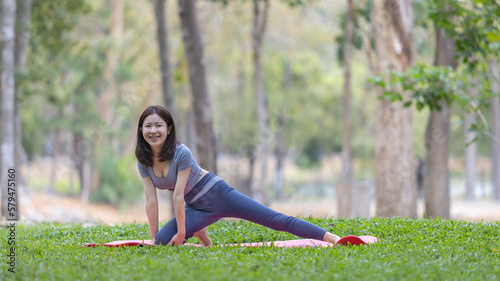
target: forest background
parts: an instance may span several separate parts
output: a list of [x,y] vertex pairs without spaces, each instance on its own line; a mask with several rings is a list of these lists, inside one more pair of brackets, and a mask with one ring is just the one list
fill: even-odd
[[[134,155],[138,117],[148,105],[162,104],[174,112],[180,140],[190,147],[203,167],[217,173],[237,189],[266,204],[278,200],[301,200],[305,198],[330,198],[337,207],[337,216],[416,216],[417,202],[424,202],[427,216],[448,218],[452,200],[500,200],[500,148],[498,71],[500,7],[495,1],[244,1],[76,0],[72,1],[2,0],[2,167],[2,183],[7,181],[7,167],[16,167],[19,200],[33,190],[78,197],[86,204],[105,202],[126,209],[129,204],[143,201],[143,190]],[[2,184],[2,215],[7,218],[7,190]],[[366,207],[371,200],[376,204],[375,213]]]

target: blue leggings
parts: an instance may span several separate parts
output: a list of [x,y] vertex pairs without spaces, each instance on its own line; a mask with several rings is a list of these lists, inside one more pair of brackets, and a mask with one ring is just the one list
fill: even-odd
[[[201,179],[185,197],[186,204],[185,211],[186,240],[192,237],[194,233],[212,224],[225,217],[232,217],[246,220],[280,231],[285,231],[300,237],[322,240],[327,231],[306,221],[279,213],[263,205],[235,190],[224,181],[217,178],[218,181],[205,193],[201,197],[196,196],[211,179],[213,184],[215,174],[209,173]],[[177,232],[177,226],[176,219],[172,218],[155,236],[155,244],[159,244],[166,245]],[[193,202],[190,200],[199,197]]]

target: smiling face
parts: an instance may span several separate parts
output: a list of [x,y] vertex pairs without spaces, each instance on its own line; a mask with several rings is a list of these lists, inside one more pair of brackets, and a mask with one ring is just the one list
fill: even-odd
[[170,132],[170,128],[166,122],[160,116],[156,114],[152,114],[145,118],[142,127],[142,134],[144,138],[154,151],[158,153],[159,152],[167,137]]
[[180,143],[176,136],[175,122],[170,112],[164,107],[160,105],[150,105],[142,112],[137,125],[136,149],[135,153],[137,158],[140,163],[146,166],[152,166],[156,160],[161,162],[170,160],[174,155],[178,144]]

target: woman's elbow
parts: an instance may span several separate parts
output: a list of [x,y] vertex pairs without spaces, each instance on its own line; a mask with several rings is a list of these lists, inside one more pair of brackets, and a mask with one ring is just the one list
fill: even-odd
[[184,202],[184,196],[182,195],[174,195],[172,198],[173,203],[176,204],[182,204],[183,206]]
[[146,208],[150,207],[154,207],[158,205],[158,202],[157,198],[153,198],[149,199],[146,199]]

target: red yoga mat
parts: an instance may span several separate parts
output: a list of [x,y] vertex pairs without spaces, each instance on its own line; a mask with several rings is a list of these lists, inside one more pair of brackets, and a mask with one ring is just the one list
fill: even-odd
[[[259,242],[235,244],[231,244],[219,245],[220,246],[239,246],[252,247],[265,246],[284,247],[288,248],[295,247],[300,247],[304,248],[309,247],[325,247],[332,246],[332,244],[327,242],[318,240],[310,239],[301,239],[299,240],[276,241],[270,242]],[[101,246],[114,247],[137,246],[153,246],[152,241],[150,240],[122,240],[118,241],[115,241],[103,244],[89,243],[83,246],[90,247]],[[359,245],[372,244],[378,242],[378,238],[371,236],[354,236],[350,235],[341,238],[336,244],[341,245]],[[202,246],[198,244],[194,244],[186,243],[185,246]]]

